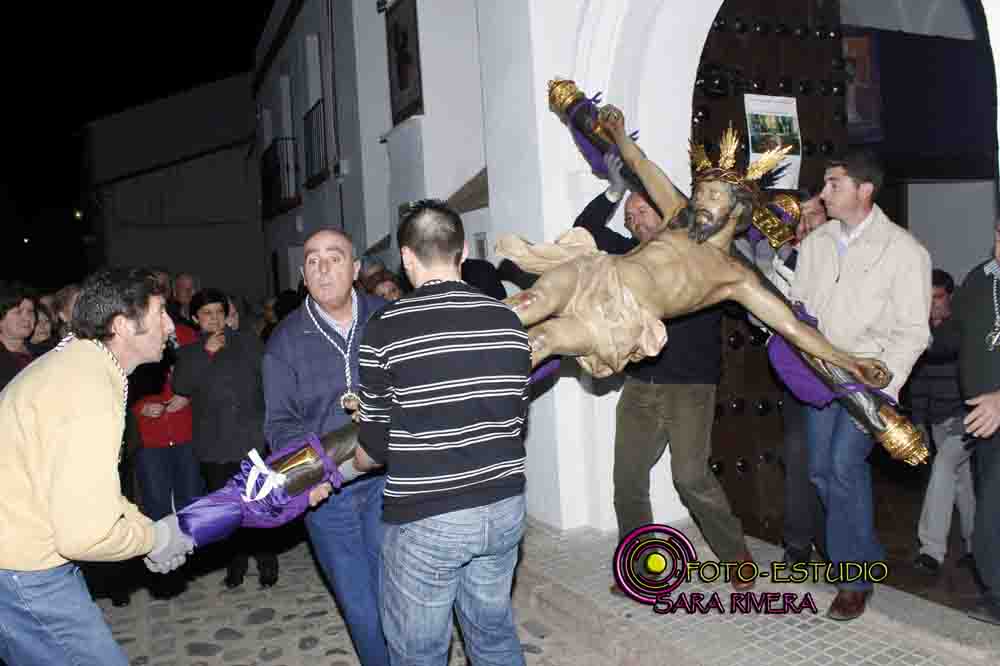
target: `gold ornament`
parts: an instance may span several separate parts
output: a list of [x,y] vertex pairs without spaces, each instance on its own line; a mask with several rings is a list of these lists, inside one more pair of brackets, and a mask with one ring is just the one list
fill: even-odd
[[901,461],[911,466],[916,466],[927,461],[929,454],[922,432],[907,419],[900,414],[890,404],[883,404],[878,411],[879,415],[886,426],[884,430],[876,433],[876,438],[888,452],[893,459]]
[[712,163],[706,152],[704,145],[702,144],[691,141],[689,150],[693,169],[697,172],[711,167]]
[[[743,175],[735,167],[740,140],[731,123],[720,139],[720,157],[715,167],[707,154],[703,144],[691,141],[689,150],[692,167],[694,183],[709,181],[722,181],[745,190],[752,195],[754,206],[752,222],[764,235],[774,249],[794,239],[794,228],[780,219],[762,202],[758,182],[763,176],[777,167],[791,149],[791,145],[766,151]],[[801,216],[801,210],[797,201],[789,195],[778,195],[774,201],[797,223]]]
[[584,93],[580,90],[572,80],[560,79],[554,79],[548,82],[550,109],[558,115],[565,118],[570,108],[579,100],[584,97]]
[[698,144],[692,141],[690,152],[695,183],[702,181],[719,180],[738,186],[757,195],[759,179],[776,168],[794,146],[790,145],[769,150],[750,166],[745,175],[735,169],[736,155],[740,141],[739,135],[730,123],[729,128],[724,132],[720,141],[720,155],[717,166],[713,166],[704,149],[703,144]]
[[731,170],[735,166],[736,158],[736,153],[739,147],[740,140],[738,135],[730,122],[728,129],[724,132],[720,141],[720,155],[718,163],[719,168],[725,170]]

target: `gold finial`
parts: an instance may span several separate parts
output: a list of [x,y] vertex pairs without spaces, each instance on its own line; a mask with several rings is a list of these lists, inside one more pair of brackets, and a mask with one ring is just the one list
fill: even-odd
[[731,170],[735,166],[736,160],[736,155],[739,145],[739,137],[733,128],[732,123],[730,123],[729,127],[723,134],[720,144],[720,155],[718,163],[719,168],[725,170]]
[[694,142],[694,140],[690,140],[689,145],[689,152],[692,165],[695,171],[701,171],[712,166],[711,160],[707,156],[705,148],[703,144]]
[[548,93],[550,109],[561,116],[564,116],[572,106],[583,94],[572,80],[556,78],[548,82]]
[[878,412],[886,426],[885,431],[877,434],[876,438],[885,448],[893,459],[900,460],[911,466],[915,466],[925,463],[928,459],[929,455],[923,435],[911,422],[901,415],[887,403],[879,408]]
[[749,181],[755,181],[778,166],[793,146],[791,144],[786,146],[769,150],[766,152],[748,168],[745,179]]

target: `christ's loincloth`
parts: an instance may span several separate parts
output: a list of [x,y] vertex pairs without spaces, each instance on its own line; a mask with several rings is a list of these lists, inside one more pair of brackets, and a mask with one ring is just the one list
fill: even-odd
[[571,320],[588,330],[592,346],[587,353],[578,357],[578,362],[588,373],[600,378],[622,371],[626,363],[657,355],[667,341],[666,327],[661,321],[642,308],[632,292],[622,281],[619,270],[623,258],[598,250],[591,235],[585,229],[575,228],[562,235],[555,243],[534,245],[514,236],[500,237],[496,251],[527,271],[543,274],[533,289],[545,289],[544,272],[571,264],[577,273],[574,291],[564,310],[556,315],[562,320]]

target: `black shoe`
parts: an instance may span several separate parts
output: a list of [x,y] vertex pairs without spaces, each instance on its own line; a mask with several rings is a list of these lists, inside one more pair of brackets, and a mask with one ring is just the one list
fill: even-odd
[[871,590],[863,591],[843,590],[839,590],[827,612],[827,617],[834,620],[841,621],[849,621],[860,617],[865,611],[867,603],[872,593]]
[[922,573],[935,576],[939,573],[940,567],[940,563],[930,555],[921,552],[914,560],[913,565],[916,570]]
[[974,557],[972,553],[966,553],[957,560],[956,564],[958,567],[962,567],[967,568],[971,570],[975,570],[975,562]]
[[791,546],[787,546],[784,553],[784,562],[791,566],[797,564],[810,562],[812,553],[812,549],[811,545],[804,548],[796,548]]
[[243,584],[246,572],[246,567],[233,567],[231,566],[227,568],[227,574],[223,581],[226,588],[231,589],[237,588]]
[[261,587],[266,588],[272,587],[277,583],[279,575],[278,559],[274,556],[259,559],[258,564],[259,580]]

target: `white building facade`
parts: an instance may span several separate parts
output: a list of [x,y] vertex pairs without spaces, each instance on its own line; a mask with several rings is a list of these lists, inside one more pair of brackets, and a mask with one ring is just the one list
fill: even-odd
[[87,171],[106,262],[118,266],[160,266],[173,273],[189,272],[199,276],[202,285],[218,287],[236,296],[257,300],[264,296],[267,283],[267,264],[257,206],[259,177],[251,149],[255,128],[249,76],[241,74],[91,122],[86,128]]
[[[422,197],[448,198],[485,169],[488,183],[488,206],[463,214],[470,238],[485,241],[485,258],[495,260],[491,250],[498,234],[517,234],[533,242],[551,240],[567,229],[581,209],[607,185],[593,177],[564,127],[548,108],[546,82],[555,77],[572,78],[587,93],[604,92],[604,98],[623,108],[630,127],[642,130],[642,146],[684,192],[689,192],[690,172],[687,150],[695,74],[710,25],[722,5],[722,0],[416,0],[423,111],[393,126],[390,108],[385,19],[374,0],[302,3],[323,6],[333,17],[333,56],[340,118],[340,156],[350,164],[341,194],[353,214],[339,214],[331,196],[316,217],[344,227],[370,245],[394,231],[400,205]],[[528,508],[533,518],[562,529],[586,526],[612,531],[616,526],[612,502],[612,473],[616,387],[592,383],[567,362],[561,378],[532,404],[528,440]],[[682,522],[688,515],[670,483],[669,450],[653,470],[652,499],[657,521]],[[941,2],[911,3],[912,13],[894,18],[883,11],[874,24],[928,24],[920,12],[941,13]],[[277,109],[282,70],[271,63],[257,105]],[[291,243],[313,226],[313,213],[304,200],[299,209],[306,220],[296,236],[294,222],[270,233],[271,243]],[[304,8],[283,47],[301,52],[311,28],[306,26]],[[966,36],[971,28],[954,16],[945,34]],[[1000,13],[999,2],[984,2],[991,27]],[[851,0],[845,12],[863,13],[870,3]],[[268,29],[273,31],[280,20],[272,15]],[[299,96],[304,86],[291,84]],[[356,127],[346,126],[354,113]]]
[[351,234],[360,253],[388,232],[388,163],[386,147],[378,142],[389,125],[388,91],[382,23],[374,2],[353,0],[277,0],[257,46],[252,91],[257,114],[256,153],[260,161],[261,217],[278,289],[295,288],[298,283],[303,241],[313,230],[324,227],[339,228]]

